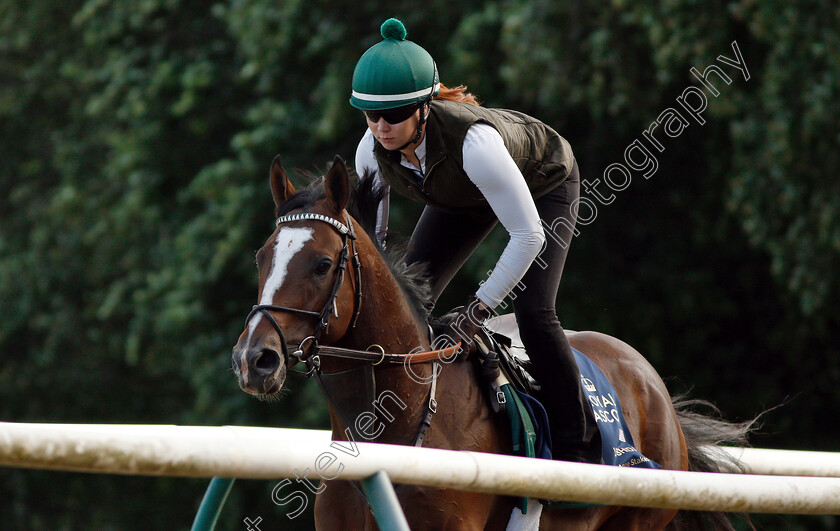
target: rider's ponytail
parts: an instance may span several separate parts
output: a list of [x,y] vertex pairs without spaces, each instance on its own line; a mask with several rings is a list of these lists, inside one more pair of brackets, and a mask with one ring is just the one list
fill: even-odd
[[467,87],[464,85],[460,85],[453,88],[446,87],[442,82],[440,85],[440,92],[433,99],[447,100],[476,105],[481,105],[480,101],[473,94],[466,92]]

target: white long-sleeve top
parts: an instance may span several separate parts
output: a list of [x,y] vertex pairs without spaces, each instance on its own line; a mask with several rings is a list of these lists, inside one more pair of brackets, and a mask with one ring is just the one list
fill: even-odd
[[[471,126],[467,132],[463,146],[463,168],[467,176],[481,192],[509,235],[509,240],[489,277],[481,283],[476,295],[488,307],[495,308],[519,282],[540,252],[545,241],[545,236],[534,201],[523,176],[508,152],[498,131],[488,124],[478,123]],[[384,241],[387,228],[390,188],[381,176],[373,151],[375,138],[368,128],[356,150],[355,167],[358,174],[368,171],[374,172],[385,193],[378,214],[376,233],[380,242]],[[414,152],[420,162],[421,168],[417,168],[403,156],[400,164],[418,173],[420,179],[425,171],[426,147],[424,139]]]

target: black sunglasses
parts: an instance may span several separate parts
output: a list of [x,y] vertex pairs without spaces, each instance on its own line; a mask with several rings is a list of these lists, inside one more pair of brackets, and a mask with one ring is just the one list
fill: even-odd
[[414,114],[420,105],[418,104],[413,104],[411,105],[379,111],[375,111],[367,110],[363,111],[367,118],[372,122],[378,122],[382,118],[388,123],[392,125],[398,124],[406,120]]

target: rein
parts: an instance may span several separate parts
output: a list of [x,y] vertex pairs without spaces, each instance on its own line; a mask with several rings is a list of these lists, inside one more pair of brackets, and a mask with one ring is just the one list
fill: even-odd
[[398,364],[416,364],[425,363],[441,359],[449,359],[456,353],[461,343],[459,343],[443,349],[404,354],[390,353],[386,353],[382,347],[376,344],[372,345],[368,348],[378,348],[380,352],[374,352],[370,350],[365,351],[327,346],[319,346],[318,351],[320,355],[374,362],[373,365],[378,365],[383,362]]

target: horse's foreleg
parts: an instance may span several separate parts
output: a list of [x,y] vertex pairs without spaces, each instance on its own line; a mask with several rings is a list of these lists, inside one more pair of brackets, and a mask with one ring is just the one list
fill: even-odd
[[[456,531],[466,531],[490,529],[489,523],[495,515],[494,508],[500,497],[484,494],[435,488],[400,485],[396,490],[403,506],[404,511],[412,531],[424,530],[433,531],[443,530]],[[510,515],[510,507],[506,514]]]
[[360,493],[347,481],[326,481],[321,484],[327,486],[316,498],[314,514],[316,530],[330,531],[343,529],[352,530],[369,530],[373,531],[377,529],[372,515]]
[[602,531],[656,531],[664,529],[676,514],[677,510],[624,507],[598,529]]

